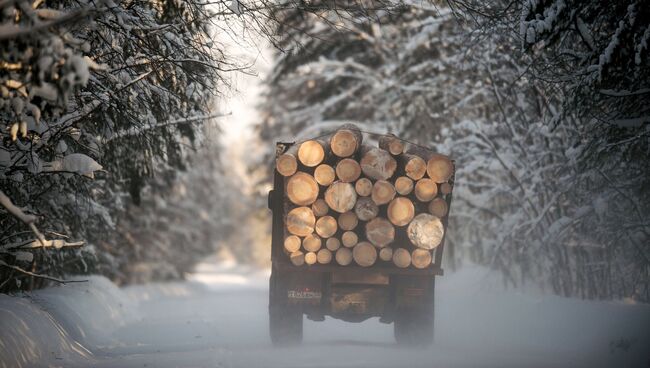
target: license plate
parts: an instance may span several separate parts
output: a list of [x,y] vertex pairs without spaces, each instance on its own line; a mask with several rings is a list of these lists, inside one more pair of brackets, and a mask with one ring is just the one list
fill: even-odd
[[290,299],[311,300],[317,299],[318,301],[322,297],[322,293],[321,292],[311,291],[307,291],[289,290],[288,293],[288,298]]

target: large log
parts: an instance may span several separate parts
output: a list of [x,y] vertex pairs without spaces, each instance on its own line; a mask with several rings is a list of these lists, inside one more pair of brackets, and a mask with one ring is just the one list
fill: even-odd
[[362,197],[358,199],[354,210],[356,215],[360,220],[364,221],[368,221],[376,217],[379,212],[379,208],[375,202],[371,198],[367,197]]
[[358,218],[357,216],[354,212],[350,211],[340,214],[338,220],[338,224],[341,229],[345,231],[349,231],[355,229],[358,224]]
[[363,267],[367,267],[372,266],[376,262],[377,258],[377,251],[375,247],[371,244],[367,242],[361,242],[354,246],[352,253],[354,261],[359,265]]
[[411,193],[414,187],[414,183],[412,179],[406,176],[401,176],[396,179],[395,184],[395,189],[398,194],[406,196],[407,195]]
[[411,242],[416,246],[423,249],[430,250],[436,248],[441,243],[444,233],[444,228],[441,220],[437,217],[427,213],[419,214],[412,220],[407,229],[407,234]]
[[336,212],[343,213],[353,209],[357,199],[357,194],[352,184],[338,181],[332,184],[325,192],[325,200],[330,208]]
[[328,238],[334,235],[338,228],[337,221],[334,217],[330,216],[323,216],[317,220],[315,226],[315,230],[318,235],[323,238]]
[[326,248],[331,251],[333,252],[337,250],[341,247],[341,243],[339,239],[335,237],[331,237],[326,240]]
[[393,256],[393,249],[389,247],[383,247],[385,248],[381,248],[379,252],[379,258],[384,261],[391,261]]
[[328,264],[331,262],[332,258],[332,254],[330,250],[323,248],[317,252],[317,260],[319,264]]
[[361,168],[364,174],[371,179],[380,180],[387,180],[393,176],[397,168],[397,162],[388,152],[382,149],[364,146],[362,149],[362,157],[360,163]]
[[447,156],[439,154],[434,154],[427,160],[427,174],[434,182],[439,183],[444,183],[449,180],[453,173],[453,163]]
[[404,142],[392,134],[387,134],[380,137],[378,141],[378,146],[383,149],[395,156],[400,155],[404,150]]
[[345,124],[338,129],[333,135],[330,140],[331,151],[338,157],[345,158],[353,155],[360,147],[362,143],[362,134],[357,126],[350,124]]
[[427,250],[421,249],[414,249],[411,254],[411,262],[415,268],[422,269],[427,267],[431,264],[432,258],[431,252]]
[[297,145],[293,145],[292,147],[288,149],[285,153],[281,154],[276,160],[276,170],[283,176],[288,177],[292,175],[296,172],[298,167],[297,152]]
[[389,204],[387,210],[387,216],[390,222],[396,226],[404,226],[408,225],[413,218],[415,214],[415,208],[412,201],[410,199],[403,197],[399,197],[392,200]]
[[314,177],[317,183],[323,186],[330,186],[335,179],[335,171],[333,167],[326,164],[322,164],[317,166],[314,172]]
[[406,268],[410,266],[411,262],[411,255],[409,251],[403,248],[398,248],[394,250],[393,251],[393,256],[392,258],[393,262],[397,267],[402,268]]
[[318,197],[319,191],[319,187],[313,176],[303,172],[298,172],[289,178],[287,185],[287,195],[290,201],[295,204],[301,206],[311,205]]
[[393,225],[387,219],[380,217],[376,217],[367,223],[365,228],[366,238],[373,244],[378,247],[383,247],[387,245],[393,241],[395,237],[395,229]]
[[358,237],[356,233],[352,231],[347,231],[342,234],[341,239],[343,246],[350,248],[354,246],[358,243]]
[[311,252],[315,252],[321,249],[322,244],[322,240],[321,239],[318,235],[314,234],[310,234],[303,239],[302,245],[304,250]]
[[286,223],[287,229],[289,233],[294,235],[303,237],[309,235],[313,233],[316,220],[312,210],[307,207],[298,207],[293,209],[287,214]]
[[299,250],[290,254],[290,260],[292,264],[296,266],[300,266],[304,264],[305,260],[305,256],[303,252]]
[[300,144],[298,151],[298,158],[300,162],[304,165],[308,167],[315,167],[323,162],[327,155],[327,144],[323,142],[316,140],[309,140]]
[[372,200],[378,205],[383,205],[389,203],[395,196],[395,189],[393,185],[389,182],[384,180],[379,180],[374,183],[371,195]]
[[448,208],[447,202],[444,199],[440,198],[436,198],[430,202],[428,207],[429,213],[430,213],[435,216],[441,218],[445,216],[447,214]]
[[418,200],[423,202],[427,202],[433,199],[437,194],[437,184],[432,180],[428,178],[424,178],[417,181],[414,191],[415,191],[415,195]]
[[336,174],[340,181],[345,182],[354,182],[360,177],[361,173],[361,168],[358,162],[350,158],[345,158],[338,162],[335,170]]
[[317,254],[314,252],[307,252],[305,255],[304,260],[305,258],[305,263],[308,265],[312,265],[316,263],[317,263]]
[[324,216],[328,213],[329,209],[329,207],[326,202],[322,199],[317,199],[311,206],[311,208],[315,216],[320,217]]
[[335,258],[336,262],[340,265],[345,266],[349,265],[352,261],[353,258],[351,249],[346,248],[340,248],[336,251]]
[[416,155],[410,154],[404,154],[399,157],[400,162],[404,169],[406,176],[414,180],[418,180],[424,177],[426,173],[426,161],[422,158]]
[[373,185],[372,181],[370,179],[366,178],[361,178],[356,181],[355,185],[355,189],[358,195],[364,197],[370,196],[372,191]]
[[297,236],[293,235],[289,235],[284,241],[284,248],[286,252],[290,254],[294,252],[299,250],[301,245],[301,239]]

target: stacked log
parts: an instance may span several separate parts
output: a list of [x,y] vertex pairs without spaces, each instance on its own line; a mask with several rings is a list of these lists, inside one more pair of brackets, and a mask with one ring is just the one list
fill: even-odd
[[290,262],[297,266],[328,265],[371,267],[381,263],[392,267],[424,269],[430,267],[434,261],[436,248],[443,242],[449,210],[449,199],[453,189],[454,164],[447,156],[410,144],[391,134],[380,136],[375,147],[371,146],[360,130],[353,125],[346,124],[324,140],[309,140],[293,145],[278,155],[275,166],[278,173],[284,177],[284,250]]

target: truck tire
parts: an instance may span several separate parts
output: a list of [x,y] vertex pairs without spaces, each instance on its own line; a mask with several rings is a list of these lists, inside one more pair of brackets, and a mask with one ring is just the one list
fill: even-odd
[[279,272],[273,269],[270,280],[269,297],[269,323],[271,343],[275,346],[281,346],[296,345],[302,343],[303,333],[303,315],[302,310],[298,307],[287,304],[287,289]]

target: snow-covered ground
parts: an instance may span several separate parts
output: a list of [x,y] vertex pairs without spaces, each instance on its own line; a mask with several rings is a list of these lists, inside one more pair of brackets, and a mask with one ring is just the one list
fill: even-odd
[[324,322],[305,321],[305,342],[301,347],[273,349],[268,338],[267,301],[268,271],[257,271],[231,263],[206,263],[198,266],[187,282],[133,286],[119,289],[102,277],[91,277],[88,283],[70,284],[16,297],[0,295],[0,367],[362,367],[646,367],[650,367],[650,306],[619,302],[590,302],[534,293],[521,293],[500,287],[497,276],[479,267],[467,267],[438,279],[436,299],[436,333],[434,346],[429,349],[399,349],[393,342],[392,325],[384,325],[373,319],[356,325],[329,319]]

